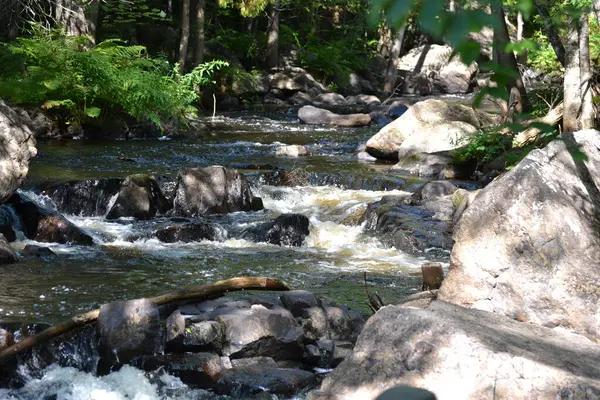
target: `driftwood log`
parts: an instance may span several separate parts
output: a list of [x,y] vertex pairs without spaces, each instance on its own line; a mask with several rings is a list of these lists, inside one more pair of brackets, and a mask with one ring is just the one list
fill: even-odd
[[[513,140],[513,148],[519,148],[536,142],[542,132],[542,130],[536,127],[530,127],[517,134]],[[560,103],[559,105],[550,110],[546,116],[537,119],[529,122],[530,123],[536,122],[541,123],[548,125],[553,126],[557,125],[563,117],[563,103]]]
[[[190,301],[200,301],[210,299],[221,296],[228,292],[248,290],[283,291],[289,290],[288,286],[280,280],[262,277],[239,277],[186,288],[148,299],[160,305]],[[77,315],[65,322],[49,328],[36,335],[24,339],[0,352],[0,365],[17,355],[34,346],[69,332],[75,329],[95,322],[99,316],[100,310],[96,309]]]

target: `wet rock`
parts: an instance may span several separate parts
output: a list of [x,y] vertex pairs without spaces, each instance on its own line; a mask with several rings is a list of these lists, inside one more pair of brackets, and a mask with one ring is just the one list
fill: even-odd
[[404,92],[424,95],[444,93],[449,94],[463,94],[468,92],[473,88],[478,69],[478,65],[474,63],[468,66],[463,63],[450,46],[444,45],[431,45],[427,44],[411,50],[398,61],[398,70],[410,71],[411,77],[404,86]]
[[253,367],[237,368],[223,371],[219,378],[217,387],[216,389],[217,393],[232,395],[238,397],[251,396],[253,398],[261,393],[266,392],[272,394],[289,396],[296,393],[306,387],[316,383],[316,379],[314,374],[310,372],[298,369],[280,368],[252,366]]
[[327,105],[345,105],[348,103],[345,98],[341,94],[335,93],[323,93],[318,96],[317,99],[318,102],[323,103]]
[[416,204],[426,201],[450,195],[457,191],[459,188],[450,182],[446,181],[432,181],[426,183],[420,187],[415,191],[411,197],[411,203]]
[[134,356],[162,353],[164,349],[164,332],[161,328],[158,306],[153,302],[147,299],[139,299],[135,300],[112,302],[101,306],[97,324],[100,354],[109,364],[127,364]]
[[214,321],[205,321],[201,322],[193,323],[185,330],[183,344],[184,350],[189,352],[210,351],[215,351],[220,353],[222,348],[223,332],[220,324]]
[[[600,185],[600,154],[598,150],[600,131],[587,130],[565,135],[562,140],[550,143],[546,148],[533,151],[515,167],[485,187],[462,215],[455,229],[450,269],[439,293],[441,299],[460,305],[489,311],[530,323],[551,327],[566,327],[594,340],[600,339],[598,295],[600,291],[600,262],[597,256],[600,251],[600,220],[597,212],[600,208],[600,197],[597,189]],[[587,160],[582,160],[573,155],[573,150],[585,154]]]
[[223,355],[229,356],[233,359],[260,356],[269,356],[276,360],[301,359],[303,352],[303,333],[301,328],[288,310],[279,308],[268,309],[260,305],[254,305],[249,309],[239,309],[229,313],[219,315],[216,319],[222,326],[224,334]]
[[185,324],[185,320],[183,316],[179,310],[175,310],[167,319],[166,324],[166,345],[167,351],[176,351],[180,350],[183,344],[184,339],[184,335],[186,332]]
[[393,171],[397,171],[425,178],[442,179],[467,179],[471,174],[472,170],[468,165],[465,169],[452,164],[452,156],[450,151],[445,152],[429,153],[417,153],[399,160],[399,162],[390,169]]
[[124,179],[116,178],[108,179],[95,179],[63,182],[41,187],[42,193],[49,197],[56,206],[59,212],[71,215],[86,216],[105,216],[108,210],[107,207],[111,198],[119,192]]
[[283,293],[280,298],[285,308],[289,310],[294,317],[298,317],[302,315],[302,310],[312,307],[317,307],[321,306],[321,302],[311,293],[307,291],[303,290],[291,290]]
[[434,301],[427,309],[386,306],[370,318],[359,338],[351,356],[341,363],[322,383],[320,399],[332,399],[349,398],[359,392],[361,399],[374,399],[386,389],[399,385],[415,386],[432,391],[439,400],[496,398],[501,399],[517,399],[594,398],[600,395],[600,367],[596,361],[600,356],[600,345],[573,334],[518,322],[506,317],[482,311],[464,308],[440,301]]
[[162,193],[156,178],[150,175],[142,174],[128,176],[122,185],[117,198],[114,204],[106,216],[107,219],[117,219],[123,217],[133,217],[141,220],[154,218],[158,214],[163,214],[171,208],[171,205]]
[[0,233],[0,265],[5,264],[10,264],[18,262],[18,257],[16,253],[12,248],[6,239],[4,235]]
[[377,158],[393,160],[402,160],[416,154],[433,154],[456,149],[462,145],[461,141],[477,132],[480,128],[490,125],[495,121],[495,117],[465,105],[434,99],[429,99],[417,103],[400,117],[382,129],[367,142],[367,152]]
[[373,95],[359,94],[358,95],[352,96],[347,97],[346,100],[348,103],[361,105],[365,105],[369,107],[374,107],[381,104],[381,100],[377,97]]
[[167,243],[173,243],[180,242],[185,243],[196,242],[204,240],[217,241],[222,241],[226,239],[226,232],[218,225],[206,222],[192,222],[188,223],[171,225],[157,230],[152,234],[162,242]]
[[395,101],[389,106],[386,112],[386,115],[393,120],[399,118],[403,115],[408,111],[408,106],[405,104],[399,101]]
[[286,68],[269,75],[269,79],[270,87],[290,92],[308,92],[312,90],[318,93],[322,93],[327,91],[327,88],[322,84],[317,81],[307,72],[301,68]]
[[301,310],[301,323],[307,339],[317,340],[328,336],[328,318],[325,310],[321,307],[309,307]]
[[265,184],[275,186],[295,187],[300,186],[305,186],[309,185],[309,174],[303,169],[298,168],[291,171],[287,171],[282,169],[275,170],[270,173],[264,175],[264,180]]
[[[360,223],[365,222],[365,231],[376,235],[383,243],[413,255],[423,255],[426,249],[437,249],[427,255],[431,257],[439,254],[447,257],[445,252],[452,248],[453,243],[450,233],[450,220],[441,220],[436,217],[436,213],[419,206],[406,205],[408,197],[384,197],[381,201],[369,204],[366,211],[361,218]],[[451,206],[453,201],[449,198],[444,200]]]
[[4,329],[0,328],[0,352],[14,344],[14,338],[12,333]]
[[329,338],[335,340],[351,341],[354,342],[364,326],[364,320],[361,314],[355,311],[345,308],[330,306],[332,307],[326,307],[325,310],[327,316],[329,331]]
[[452,201],[455,209],[452,220],[454,225],[456,225],[460,219],[465,210],[472,204],[478,195],[482,190],[469,191],[462,189],[460,189],[454,193],[452,197]]
[[175,215],[190,217],[195,217],[207,214],[220,214],[241,211],[249,211],[253,210],[252,200],[253,196],[249,185],[245,177],[234,170],[230,170],[220,166],[212,166],[200,169],[182,169],[178,175],[178,186],[174,204],[174,211]]
[[244,368],[256,366],[268,367],[272,367],[277,368],[277,362],[273,358],[269,357],[251,357],[253,358],[235,359],[231,360],[232,368]]
[[306,124],[329,125],[352,127],[363,126],[368,126],[371,122],[371,118],[369,114],[348,114],[346,115],[336,114],[331,111],[309,105],[300,108],[298,112],[298,117],[300,121]]
[[288,102],[293,105],[304,106],[313,104],[313,98],[309,94],[302,92],[298,92],[288,99]]
[[215,387],[218,377],[224,370],[222,359],[218,355],[211,353],[186,353],[184,354],[171,354],[136,357],[132,362],[133,365],[146,371],[153,371],[161,369],[170,374],[180,378],[183,383],[196,388],[211,389]]
[[156,178],[161,192],[166,199],[171,208],[176,194],[177,186],[177,180],[169,176],[163,175],[157,175]]
[[309,152],[307,147],[302,145],[286,145],[280,147],[276,149],[275,154],[278,156],[296,157],[303,156],[308,156]]
[[34,134],[26,124],[25,119],[20,116],[2,100],[0,100],[0,172],[0,203],[5,203],[15,192],[22,184],[27,176],[30,159],[37,155],[36,144]]
[[12,206],[23,222],[23,233],[30,239],[41,242],[60,243],[71,243],[85,245],[93,245],[93,238],[88,234],[61,215],[46,207],[33,202],[20,193],[16,193],[9,201]]
[[334,348],[334,341],[326,339],[318,340],[315,344],[308,344],[305,349],[304,361],[307,365],[315,367],[323,368],[327,368],[331,367]]
[[14,219],[13,213],[9,205],[0,205],[0,233],[4,235],[6,239],[10,242],[14,242],[16,239],[16,234],[13,226],[18,223]]
[[50,248],[41,246],[31,245],[27,244],[24,248],[21,254],[25,257],[35,257],[45,259],[52,259],[58,257]]
[[303,245],[308,235],[310,234],[308,217],[300,214],[284,214],[276,218],[273,222],[263,223],[246,229],[238,235],[234,232],[231,232],[232,236],[239,236],[244,239],[256,242],[263,242],[283,246],[290,246],[299,247]]

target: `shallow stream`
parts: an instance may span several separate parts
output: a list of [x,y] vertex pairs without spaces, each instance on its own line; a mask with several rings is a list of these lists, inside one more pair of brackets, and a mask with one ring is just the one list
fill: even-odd
[[[38,145],[40,156],[31,163],[28,185],[30,189],[49,181],[119,177],[142,172],[175,177],[179,168],[218,165],[241,169],[255,184],[255,195],[262,196],[266,210],[262,214],[238,213],[225,217],[229,224],[240,226],[264,217],[287,213],[302,213],[310,218],[310,234],[305,245],[299,248],[283,247],[233,239],[223,241],[167,244],[144,237],[154,223],[128,220],[107,221],[102,217],[67,216],[72,222],[90,232],[95,239],[96,246],[79,246],[36,243],[23,239],[14,245],[18,249],[30,244],[48,246],[59,256],[53,260],[25,259],[19,263],[2,267],[0,283],[0,322],[40,322],[56,323],[72,315],[117,299],[129,299],[156,295],[186,286],[242,275],[270,276],[282,279],[294,288],[306,289],[329,300],[367,312],[363,273],[367,271],[369,284],[386,301],[393,301],[420,290],[420,267],[427,257],[414,257],[384,246],[374,237],[364,234],[361,226],[354,224],[368,203],[379,200],[382,196],[412,191],[420,182],[414,179],[387,173],[388,166],[358,160],[354,150],[377,131],[377,127],[348,129],[313,127],[299,124],[293,116],[283,115],[264,117],[239,114],[203,120],[207,128],[200,133],[203,137],[171,140],[139,140],[96,142],[80,140],[43,142]],[[55,382],[60,389],[46,393],[60,399],[132,399],[177,398],[164,390],[175,381],[158,384],[143,378],[136,394],[128,394],[128,386],[122,379],[139,379],[141,372],[132,368],[123,370],[113,377],[97,378],[89,374],[68,368],[54,368],[29,385],[43,385],[44,379]],[[262,185],[261,172],[246,167],[266,164],[290,170],[300,167],[309,173],[307,186],[289,188]],[[282,144],[306,144],[311,154],[308,158],[275,157],[275,149]],[[45,398],[32,396],[35,386],[10,393],[0,391],[0,398],[30,399]],[[29,191],[29,196],[51,205],[48,199]],[[182,398],[201,398],[186,391]]]

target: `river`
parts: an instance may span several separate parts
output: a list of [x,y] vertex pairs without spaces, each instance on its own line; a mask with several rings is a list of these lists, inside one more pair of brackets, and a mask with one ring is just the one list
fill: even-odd
[[[270,276],[282,279],[294,288],[309,290],[327,299],[367,312],[363,273],[367,272],[370,287],[386,301],[394,301],[420,290],[420,266],[428,258],[411,256],[385,246],[355,223],[368,204],[390,194],[401,194],[412,190],[420,184],[419,180],[386,172],[390,166],[358,160],[354,150],[377,131],[378,127],[346,129],[299,125],[295,116],[285,114],[266,116],[232,114],[203,120],[205,127],[196,138],[164,140],[95,141],[77,140],[42,142],[37,146],[40,156],[31,162],[26,194],[52,206],[51,201],[35,191],[45,183],[65,180],[121,177],[140,172],[175,177],[179,168],[218,165],[241,169],[254,184],[255,194],[261,196],[267,211],[258,216],[251,213],[237,213],[221,218],[234,225],[252,224],[265,216],[291,212],[305,214],[310,220],[310,233],[305,246],[297,248],[283,247],[234,239],[216,242],[207,241],[184,244],[166,244],[145,236],[154,223],[128,220],[106,221],[103,216],[91,217],[67,215],[70,220],[93,235],[96,246],[80,246],[36,243],[22,238],[14,244],[17,250],[28,244],[48,246],[59,256],[53,260],[25,259],[19,263],[2,267],[0,283],[0,322],[39,322],[56,323],[69,316],[113,300],[156,295],[177,288],[241,275]],[[184,391],[181,397],[165,394],[165,387],[178,384],[176,378],[168,382],[156,383],[134,368],[126,368],[114,376],[101,378],[71,368],[54,368],[16,392],[0,391],[0,397],[20,399],[41,398],[32,396],[46,382],[63,382],[59,389],[48,390],[46,394],[60,399],[99,398],[199,398],[198,391]],[[264,184],[263,171],[248,169],[248,165],[267,165],[291,170],[299,168],[308,172],[307,185],[298,187],[275,187]],[[311,156],[298,158],[276,157],[275,149],[282,144],[306,144]],[[127,383],[131,379],[140,379],[139,391],[132,395]],[[94,390],[113,394],[95,397]],[[84,392],[74,395],[75,388]]]

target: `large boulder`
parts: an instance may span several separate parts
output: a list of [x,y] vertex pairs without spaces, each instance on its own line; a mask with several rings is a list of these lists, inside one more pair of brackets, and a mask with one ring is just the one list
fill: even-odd
[[414,155],[425,153],[436,153],[456,149],[462,145],[461,140],[474,134],[481,128],[494,122],[493,117],[483,112],[462,104],[436,99],[429,99],[415,104],[399,118],[383,128],[367,142],[367,152],[377,158],[393,160],[408,158]]
[[310,223],[309,218],[301,214],[282,214],[273,221],[262,223],[248,227],[239,232],[233,230],[230,232],[231,236],[240,238],[255,242],[263,242],[283,246],[293,246],[298,247],[303,245],[307,237],[310,233],[309,227]]
[[[280,368],[262,365],[256,365],[236,368],[225,370],[219,376],[216,392],[226,394],[234,394],[238,397],[248,398],[255,398],[266,392],[272,395],[280,395],[291,396],[307,386],[316,384],[316,378],[313,373],[300,369]],[[273,398],[269,396],[260,398]]]
[[22,118],[11,108],[4,103],[4,101],[0,100],[0,172],[0,203],[6,202],[22,184],[26,177],[28,172],[29,160],[37,155],[35,138],[33,133]]
[[452,47],[445,45],[433,45],[427,44],[411,50],[398,61],[398,69],[406,72],[411,77],[404,86],[405,92],[423,95],[446,93],[451,94],[461,94],[469,92],[473,87],[478,68],[476,63],[468,66],[461,61],[458,55],[454,54]]
[[156,230],[152,235],[157,238],[162,242],[169,243],[183,242],[182,243],[198,242],[203,240],[218,241],[224,241],[227,236],[227,232],[220,226],[216,224],[205,222],[187,222],[189,223],[177,224],[173,224]]
[[315,107],[310,105],[307,105],[299,109],[298,114],[300,121],[306,124],[329,125],[353,127],[362,126],[368,126],[371,122],[371,116],[368,114],[345,114],[347,115],[337,114],[325,109]]
[[600,339],[600,221],[599,212],[600,208],[600,131],[587,130],[561,136],[564,140],[553,141],[546,148],[533,151],[514,168],[495,180],[482,190],[462,215],[455,230],[450,269],[439,293],[442,299],[464,306],[487,310],[519,320],[550,327],[563,327],[574,330],[595,340]]
[[163,214],[169,210],[172,206],[163,194],[155,177],[144,174],[137,174],[127,177],[121,186],[117,199],[106,216],[107,219],[117,219],[123,217],[132,217],[142,220],[154,218],[158,214]]
[[227,169],[221,166],[213,166],[199,169],[183,169],[179,171],[176,195],[174,202],[174,213],[179,216],[192,217],[208,214],[220,214],[241,211],[250,211],[257,208],[249,185],[245,177],[234,170]]
[[441,400],[470,399],[584,399],[600,397],[600,345],[573,334],[518,322],[508,318],[483,311],[464,308],[436,300],[425,309],[385,306],[369,319],[355,346],[353,354],[340,364],[324,381],[320,390],[308,395],[310,400],[374,399],[387,389],[400,385],[406,385],[430,390]]
[[9,200],[16,213],[21,218],[22,224],[23,232],[27,238],[40,242],[59,243],[70,243],[86,245],[92,245],[94,241],[90,235],[58,213],[47,207],[38,204],[21,193],[17,191]]

